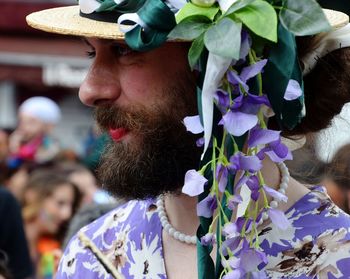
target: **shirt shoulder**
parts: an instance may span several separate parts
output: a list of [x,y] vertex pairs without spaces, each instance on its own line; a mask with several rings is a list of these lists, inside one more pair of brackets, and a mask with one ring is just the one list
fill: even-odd
[[[108,213],[80,230],[72,239],[68,245],[59,266],[58,273],[56,278],[84,278],[84,276],[99,278],[110,278],[108,273],[100,262],[90,249],[86,248],[79,237],[82,234],[88,238],[112,265],[116,267],[119,272],[123,274],[125,278],[134,278],[130,274],[143,271],[140,267],[146,267],[145,262],[153,261],[155,257],[160,264],[162,260],[161,229],[161,225],[153,201],[147,200],[145,201],[131,201]],[[152,250],[151,255],[144,254],[149,246]],[[139,253],[142,249],[143,253]]]

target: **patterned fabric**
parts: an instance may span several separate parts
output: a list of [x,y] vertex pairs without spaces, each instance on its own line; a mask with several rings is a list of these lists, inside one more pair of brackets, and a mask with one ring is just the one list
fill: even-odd
[[[322,187],[314,187],[311,192],[304,196],[285,213],[292,225],[289,229],[283,231],[271,224],[262,228],[260,235],[261,245],[268,255],[269,263],[264,268],[270,278],[350,278],[350,217],[332,203]],[[141,279],[148,279],[167,278],[165,268],[162,246],[162,229],[158,215],[156,211],[155,201],[151,200],[144,201],[132,201],[116,209],[84,228],[82,230],[110,260],[126,278]],[[60,264],[56,279],[65,278],[112,278],[89,250],[85,249],[75,236],[71,241]]]

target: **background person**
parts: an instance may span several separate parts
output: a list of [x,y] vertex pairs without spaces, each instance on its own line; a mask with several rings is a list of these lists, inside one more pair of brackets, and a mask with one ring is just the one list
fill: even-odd
[[19,165],[24,161],[30,161],[38,163],[43,163],[52,160],[59,151],[60,149],[59,145],[56,140],[53,139],[50,134],[56,124],[60,121],[61,113],[59,106],[51,99],[44,97],[32,97],[23,102],[19,107],[18,116],[19,120],[18,125],[14,132],[11,135],[9,145],[11,154],[9,164],[15,167]]
[[325,175],[321,184],[325,186],[329,195],[334,202],[342,209],[349,214],[350,212],[350,202],[349,204],[350,196],[350,143],[340,148],[336,153],[330,162],[326,164],[325,171],[326,169]]
[[53,169],[37,169],[31,175],[25,188],[23,200],[23,214],[25,225],[25,230],[29,245],[31,258],[36,267],[36,271],[38,278],[51,278],[55,269],[54,264],[55,253],[60,250],[62,241],[70,220],[79,206],[81,195],[77,187],[72,183]]

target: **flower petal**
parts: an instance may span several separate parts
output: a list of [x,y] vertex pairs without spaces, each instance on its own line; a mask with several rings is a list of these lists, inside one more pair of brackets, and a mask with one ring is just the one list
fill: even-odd
[[284,96],[284,99],[290,101],[290,100],[294,100],[298,98],[302,95],[302,90],[298,81],[291,79],[290,79],[287,86]]
[[266,64],[267,63],[267,59],[264,59],[259,61],[254,64],[244,68],[241,73],[240,76],[241,79],[244,83],[251,78],[262,72],[262,70]]
[[200,116],[198,115],[194,116],[188,116],[184,118],[184,124],[186,128],[186,130],[194,134],[198,134],[203,132],[204,130],[203,126],[202,125],[200,120]]
[[241,136],[256,125],[258,121],[258,117],[256,115],[252,114],[248,114],[240,112],[236,112],[228,111],[223,117],[223,122],[224,126],[229,133],[235,136]]
[[214,212],[217,207],[217,201],[216,197],[212,195],[208,195],[208,196],[197,204],[197,215],[200,216],[208,218],[212,217]]
[[182,189],[183,193],[193,197],[194,196],[196,196],[200,194],[204,191],[204,186],[207,181],[207,179],[196,171],[197,170],[191,170],[187,171],[185,177],[185,183]]
[[263,187],[265,191],[269,196],[273,197],[276,201],[280,201],[287,202],[288,198],[287,196],[279,192],[272,188],[265,185],[263,185]]
[[280,131],[271,130],[267,129],[263,129],[256,127],[254,127],[250,132],[248,142],[248,146],[250,147],[254,147],[258,145],[267,144],[278,140],[280,136]]

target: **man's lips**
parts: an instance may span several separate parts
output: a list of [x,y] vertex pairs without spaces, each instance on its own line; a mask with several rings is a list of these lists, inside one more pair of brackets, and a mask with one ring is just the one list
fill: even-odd
[[115,128],[117,129],[110,128],[109,131],[109,133],[111,137],[114,141],[119,141],[128,133],[127,129],[123,128]]

